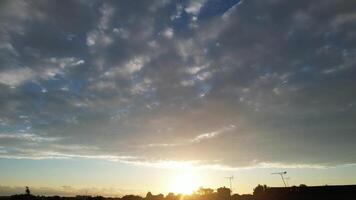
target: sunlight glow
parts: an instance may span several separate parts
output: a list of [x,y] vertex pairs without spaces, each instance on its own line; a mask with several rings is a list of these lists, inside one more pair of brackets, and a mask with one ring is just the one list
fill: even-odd
[[175,179],[172,186],[172,192],[176,193],[185,194],[191,194],[200,187],[199,182],[197,175],[192,172],[194,171],[185,171],[185,172],[178,174]]

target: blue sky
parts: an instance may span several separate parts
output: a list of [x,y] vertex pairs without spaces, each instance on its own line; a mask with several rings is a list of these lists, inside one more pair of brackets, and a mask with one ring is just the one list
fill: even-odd
[[[62,186],[72,187],[73,191],[80,191],[79,187],[118,188],[107,192],[98,189],[98,193],[114,195],[128,192],[139,193],[147,190],[167,192],[171,190],[158,172],[166,169],[168,178],[179,175],[181,170],[197,170],[200,175],[200,184],[217,187],[225,182],[218,179],[232,173],[242,176],[238,192],[248,192],[259,183],[281,184],[269,172],[288,169],[294,173],[294,184],[349,184],[356,181],[343,173],[353,171],[356,160],[355,135],[356,103],[356,58],[355,3],[345,0],[295,1],[267,0],[221,1],[215,0],[187,1],[78,1],[1,1],[0,12],[0,164],[2,182],[3,191],[15,191],[27,184],[41,189],[39,193],[64,192]],[[135,184],[111,178],[113,173],[131,180],[141,177],[158,180],[150,189],[146,183]],[[39,178],[42,168],[50,174]],[[253,174],[266,174],[264,181]],[[77,181],[87,177],[85,186]],[[19,175],[27,165],[25,177]],[[310,179],[312,173],[322,178]],[[72,173],[67,182],[62,179]],[[96,170],[100,176],[92,175]],[[51,170],[59,172],[51,175]],[[244,176],[241,171],[248,170]]]

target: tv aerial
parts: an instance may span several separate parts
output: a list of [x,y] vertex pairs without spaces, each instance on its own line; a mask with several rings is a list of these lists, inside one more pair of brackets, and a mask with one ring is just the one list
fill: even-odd
[[232,176],[228,176],[230,177],[224,177],[229,180],[230,190],[231,194],[232,192],[232,180],[235,178]]
[[275,175],[280,175],[281,178],[285,187],[287,187],[285,180],[284,175],[288,173],[285,171],[282,172],[275,172],[270,174]]

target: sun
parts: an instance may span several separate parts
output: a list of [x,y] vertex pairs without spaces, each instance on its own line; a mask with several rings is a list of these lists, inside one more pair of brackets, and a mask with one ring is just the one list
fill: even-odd
[[185,172],[178,174],[173,182],[172,188],[172,192],[180,194],[191,194],[199,188],[199,184],[198,177],[193,172],[189,171],[188,171],[186,172]]

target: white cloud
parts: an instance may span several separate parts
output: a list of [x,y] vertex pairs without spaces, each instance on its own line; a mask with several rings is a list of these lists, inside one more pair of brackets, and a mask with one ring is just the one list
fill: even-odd
[[140,159],[142,160],[136,159],[138,160],[131,160],[125,161],[123,162],[131,165],[140,166],[159,168],[170,169],[190,169],[197,165],[200,161],[198,160],[188,161],[184,161],[166,160],[148,160]]
[[128,38],[130,34],[129,30],[122,28],[115,28],[114,27],[113,32],[119,36],[120,37],[124,39],[127,39]]
[[24,67],[26,68],[14,69],[6,71],[0,72],[0,83],[7,85],[11,87],[16,87],[22,84],[27,81],[34,79],[36,76],[35,72],[29,68],[28,67]]
[[44,59],[43,66],[44,67],[40,66],[41,69],[36,72],[36,78],[46,80],[50,79],[54,77],[58,74],[65,74],[66,70],[67,70],[71,67],[73,67],[81,65],[85,63],[85,61],[74,57],[65,57],[63,58],[53,57],[48,59]]
[[207,71],[205,72],[200,73],[197,75],[197,79],[201,81],[204,81],[211,78],[212,77],[212,73]]
[[239,5],[240,5],[245,1],[243,0],[242,0],[235,5],[228,9],[222,16],[223,19],[226,20],[228,19],[233,12],[235,12],[235,11]]
[[193,75],[197,74],[198,72],[208,67],[206,66],[208,65],[203,65],[201,66],[195,66],[186,68],[185,71],[187,73]]
[[113,7],[107,4],[104,4],[100,9],[102,16],[99,22],[98,27],[101,30],[107,30],[109,27],[109,23],[114,13],[114,11]]
[[191,79],[192,80],[183,80],[179,83],[184,87],[187,87],[195,85],[195,81]]
[[96,35],[95,32],[91,32],[89,33],[88,33],[87,37],[86,41],[87,40],[86,44],[89,46],[91,46],[95,45],[97,37],[97,33]]
[[140,57],[136,57],[125,64],[121,72],[124,74],[132,74],[138,71],[140,71],[149,60],[149,58],[148,57],[138,56]]
[[40,136],[36,134],[30,133],[1,133],[0,135],[0,139],[13,139],[24,140],[30,142],[46,142],[59,140],[61,138],[50,137],[46,137]]
[[322,71],[323,74],[332,74],[346,69],[347,67],[344,65],[338,65],[338,66],[331,68],[330,68],[323,70]]
[[104,33],[100,31],[95,30],[90,32],[87,35],[87,40],[86,42],[87,46],[103,46],[107,46],[113,43],[113,38],[109,36],[110,35]]
[[91,47],[95,45],[103,46],[107,46],[111,44],[114,40],[106,33],[109,28],[109,23],[114,13],[114,11],[113,7],[107,4],[105,4],[100,8],[101,16],[101,17],[97,26],[95,29],[87,33],[87,35],[86,42],[87,46]]
[[53,57],[49,59],[49,62],[55,64],[57,66],[58,66],[63,69],[67,67],[71,67],[81,65],[85,63],[85,61],[74,57],[67,57],[61,58]]
[[48,58],[42,60],[42,63],[37,66],[32,66],[36,69],[36,71],[28,67],[18,68],[8,70],[0,72],[0,83],[7,85],[11,87],[15,87],[19,86],[28,81],[42,79],[46,80],[52,78],[58,74],[65,74],[64,70],[69,67],[79,66],[85,63],[85,61],[74,57],[67,57],[61,58],[53,57],[46,59]]
[[144,66],[144,65],[150,61],[150,58],[146,56],[137,56],[132,59],[128,61],[124,64],[121,66],[115,67],[110,69],[104,73],[104,76],[107,77],[112,78],[116,77],[116,75],[126,76],[131,75],[141,70]]
[[152,49],[157,49],[159,46],[156,40],[151,40],[153,41],[150,41],[147,43],[149,47],[154,48]]
[[191,1],[189,5],[185,8],[185,11],[190,14],[197,15],[198,15],[204,3],[204,1]]
[[125,160],[120,162],[124,163],[137,166],[141,166],[157,168],[170,169],[185,169],[208,170],[231,171],[243,170],[258,169],[262,168],[267,169],[324,169],[332,167],[336,166],[330,166],[310,164],[296,164],[290,163],[292,164],[282,163],[269,163],[263,162],[259,163],[255,163],[245,166],[237,167],[216,163],[220,161],[210,162],[199,160],[148,160],[140,159],[132,159],[130,160]]
[[61,150],[72,150],[70,151],[79,150],[84,150],[83,154],[78,152],[70,154],[68,153],[63,153],[52,150],[48,150],[26,149],[17,149],[18,153],[15,155],[11,155],[10,153],[2,154],[0,152],[0,158],[24,159],[34,159],[38,160],[45,159],[73,159],[77,158],[90,159],[100,159],[108,161],[117,162],[127,163],[131,161],[132,160],[137,159],[137,157],[131,156],[123,156],[104,154],[91,154],[86,151],[91,150],[97,150],[94,148],[86,148],[82,146],[72,147],[74,146],[65,147],[67,146],[61,146],[55,145],[51,147],[56,147],[60,149]]
[[105,90],[115,90],[116,88],[116,83],[113,81],[106,81],[103,80],[95,82],[88,88],[100,91]]
[[339,71],[335,68],[328,68],[330,69],[323,70],[322,73],[325,74],[331,74],[337,72],[335,71]]
[[0,50],[5,50],[14,56],[19,56],[19,54],[16,49],[15,49],[11,43],[7,42],[4,42],[6,43],[0,44]]
[[215,131],[207,133],[205,133],[198,135],[194,138],[190,140],[190,142],[197,143],[198,143],[204,140],[213,138],[224,133],[228,131],[230,131],[236,128],[236,126],[234,125],[231,125],[227,126],[222,128],[222,129]]
[[80,65],[85,63],[85,61],[83,60],[79,60],[76,62],[72,63],[74,67],[75,66]]
[[179,4],[176,6],[176,12],[173,16],[172,14],[170,18],[173,22],[173,20],[178,19],[181,17],[183,10],[183,6]]
[[152,83],[153,82],[149,79],[146,78],[141,81],[141,82],[134,84],[130,90],[132,94],[136,95],[137,94],[141,94],[149,90],[150,90]]
[[164,36],[169,39],[173,38],[174,32],[172,28],[166,28],[163,32],[163,36]]
[[173,147],[185,145],[187,143],[153,143],[151,144],[145,145],[142,147]]
[[354,23],[354,22],[356,19],[356,14],[354,13],[350,13],[352,14],[344,14],[338,15],[331,21],[331,25],[335,28],[337,28],[345,24],[350,23]]
[[185,62],[189,57],[193,55],[195,51],[194,46],[195,44],[193,40],[192,39],[188,39],[188,40],[177,41],[177,48],[178,52]]
[[188,145],[201,142],[204,140],[206,140],[214,138],[224,133],[232,130],[236,128],[236,126],[234,125],[230,125],[225,127],[224,127],[216,131],[200,134],[195,137],[191,139],[186,140],[182,142],[176,143],[154,143],[141,146],[143,147],[172,147]]

